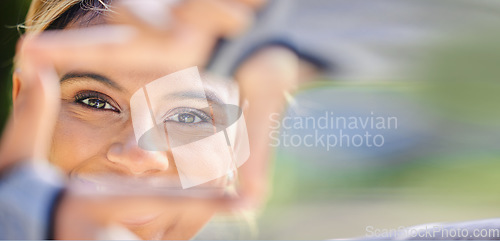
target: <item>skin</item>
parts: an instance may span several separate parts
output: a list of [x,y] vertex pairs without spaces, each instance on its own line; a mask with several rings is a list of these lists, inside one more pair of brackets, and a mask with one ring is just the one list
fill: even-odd
[[[129,68],[112,68],[95,65],[87,65],[83,67],[74,67],[64,66],[58,69],[59,79],[65,79],[60,83],[61,106],[54,131],[49,157],[49,161],[73,179],[92,186],[117,186],[125,177],[138,185],[147,185],[151,182],[161,182],[165,185],[179,188],[179,173],[175,163],[169,153],[145,150],[137,145],[132,123],[131,107],[134,103],[130,101],[133,94],[157,79],[176,71],[176,69],[158,71]],[[137,206],[118,215],[118,222],[140,237],[146,239],[190,239],[212,217],[216,210],[202,205],[174,205],[151,210],[143,210]],[[203,85],[205,89],[210,91],[225,103],[238,104],[239,99],[237,86],[204,78]],[[186,111],[171,113],[167,118],[183,114],[191,118],[197,117],[195,112],[204,107],[188,99],[180,101],[169,100],[155,104],[168,106],[165,113],[182,107]],[[186,91],[190,87],[170,84],[163,87],[170,90]],[[206,184],[222,188],[225,177],[221,177]],[[210,160],[217,160],[217,153],[207,152],[199,157]],[[104,19],[91,20],[91,25],[105,24]],[[66,29],[77,29],[81,24],[75,21]],[[85,73],[89,76],[65,77],[72,73]],[[103,107],[97,107],[88,101],[99,101]],[[188,125],[176,119],[176,125]],[[107,82],[102,81],[100,77],[106,78]],[[209,145],[218,143],[205,143]]]
[[[61,92],[62,104],[55,130],[49,160],[71,177],[89,183],[101,183],[101,185],[121,185],[114,183],[112,177],[130,178],[142,182],[156,181],[168,179],[168,183],[178,178],[178,171],[175,165],[164,152],[145,151],[137,145],[132,126],[129,101],[133,93],[143,86],[151,82],[150,78],[134,75],[125,71],[119,71],[113,72],[107,71],[105,75],[114,83],[114,88],[93,78],[75,78],[65,81],[61,84]],[[199,210],[197,215],[192,215],[193,207],[186,207],[173,210],[165,209],[142,213],[137,207],[130,214],[124,213],[123,224],[139,236],[154,239],[162,237],[165,227],[168,232],[167,238],[189,238],[212,216],[213,212]],[[99,99],[105,105],[104,109],[98,109],[88,104],[93,97],[86,97],[77,100],[78,95],[96,92],[106,95],[110,99]],[[196,107],[185,103],[176,103],[178,107],[197,109]],[[220,87],[219,92],[229,92]],[[98,70],[84,72],[101,73]],[[189,112],[180,114],[194,115]],[[170,185],[179,186],[175,183]]]
[[[35,159],[47,159],[68,175],[84,183],[114,185],[126,178],[141,185],[160,179],[178,187],[178,169],[167,153],[146,151],[137,146],[132,126],[129,101],[132,95],[142,87],[163,76],[184,68],[161,68],[164,70],[133,71],[125,66],[108,62],[89,61],[85,64],[67,65],[67,51],[51,49],[53,41],[45,42],[45,53],[37,45],[24,41],[18,50],[21,71],[14,73],[13,84],[14,112],[2,138],[0,169],[4,170],[20,160]],[[94,239],[101,228],[113,223],[122,224],[142,239],[190,239],[222,207],[234,207],[234,203],[229,203],[223,200],[200,200],[150,197],[90,198],[73,195],[71,187],[68,193],[62,200],[58,208],[56,220],[56,238],[67,239]],[[251,143],[251,157],[241,169],[241,196],[251,204],[261,202],[266,182],[268,149],[266,145],[267,125],[261,121],[271,113],[279,111],[284,102],[282,93],[292,88],[296,77],[290,69],[271,66],[263,60],[294,59],[287,50],[273,48],[245,63],[237,75],[240,85],[249,87],[243,93],[251,104],[246,113]],[[213,38],[224,32],[235,33],[234,22],[216,31],[217,20],[209,27],[206,19],[181,14],[186,20],[181,22],[182,29],[197,30],[200,42],[207,43],[214,42]],[[226,103],[238,104],[240,98],[235,87],[205,78],[203,84],[214,92]],[[173,49],[201,59],[189,63],[201,63],[207,54],[199,49],[185,48],[183,39],[175,39],[175,34],[169,45]],[[104,110],[89,106],[89,99],[76,98],[80,93],[98,92],[107,96],[99,102],[107,104]],[[87,77],[75,77],[59,83],[64,75],[73,72],[84,72],[102,75],[112,81],[112,85]],[[260,81],[269,86],[268,100],[264,102],[253,86]],[[50,56],[56,64],[57,74],[46,70],[45,60],[38,56]],[[69,52],[81,57],[91,51],[77,46]],[[259,76],[264,68],[275,77],[275,85],[269,85],[269,75]],[[222,177],[207,184],[218,187],[226,182]],[[104,56],[109,46],[90,48]],[[81,24],[74,21],[67,29],[79,29]],[[89,25],[99,25],[103,23],[103,19],[96,18]],[[168,56],[180,63],[182,55],[173,55]],[[194,27],[201,21],[205,27],[201,30]],[[284,61],[293,69],[296,61]],[[58,43],[57,48],[64,49]],[[210,46],[203,46],[207,51]],[[123,59],[117,58],[117,63]],[[186,107],[197,108],[193,105]]]
[[[36,143],[51,143],[47,159],[72,179],[95,186],[96,184],[114,186],[122,184],[123,179],[127,179],[139,185],[147,185],[148,182],[162,180],[165,185],[179,187],[177,169],[164,152],[154,152],[146,151],[137,146],[132,126],[130,110],[130,97],[141,88],[158,78],[180,69],[158,67],[163,71],[138,69],[131,67],[115,68],[91,62],[83,65],[79,63],[72,65],[55,61],[59,81],[68,73],[89,73],[106,77],[109,81],[105,83],[98,78],[88,77],[72,77],[60,82],[60,87],[37,88],[38,84],[46,84],[35,75],[28,76],[30,68],[43,68],[34,62],[37,51],[27,50],[27,56],[23,58],[22,71],[14,76],[14,84],[15,120],[26,120],[25,126],[33,126],[26,116],[37,115],[40,120],[55,119],[55,126],[49,142],[37,140]],[[70,196],[65,198],[60,207],[57,236],[64,238],[94,238],[100,228],[107,225],[111,222],[123,225],[139,237],[145,239],[188,239],[194,236],[217,210],[209,203],[185,201],[159,205],[149,205],[151,200],[139,205],[123,205],[114,213],[100,217],[94,216],[86,219],[88,210],[98,216],[99,209],[86,207],[87,203],[80,202]],[[225,102],[237,104],[238,100],[237,90],[234,86],[221,84],[206,79],[203,84]],[[41,113],[33,112],[29,114],[24,109],[41,110],[58,105],[56,101],[60,103],[60,108],[50,112],[59,114],[55,117],[48,118]],[[184,107],[196,109],[197,105],[176,103],[169,108]],[[72,22],[66,30],[74,30],[82,27],[81,22]],[[103,19],[96,18],[87,24],[94,26],[106,23]],[[18,131],[13,131],[12,137],[3,139],[18,139],[17,143],[23,143]],[[36,93],[35,89],[57,89],[60,94],[47,92]],[[100,109],[88,103],[97,99],[106,108]],[[97,231],[90,234],[81,230],[82,225]],[[61,100],[40,101],[47,97],[52,98],[59,95]],[[99,96],[77,97],[98,92]],[[120,178],[119,182],[110,177]],[[170,89],[177,86],[165,86]],[[219,183],[219,179],[210,183]],[[120,206],[119,202],[111,205]],[[19,153],[31,151],[20,150]],[[81,221],[64,221],[77,219]],[[25,149],[33,149],[29,145]],[[27,156],[35,156],[32,152]],[[15,151],[4,152],[10,154]],[[19,158],[9,157],[14,160]]]

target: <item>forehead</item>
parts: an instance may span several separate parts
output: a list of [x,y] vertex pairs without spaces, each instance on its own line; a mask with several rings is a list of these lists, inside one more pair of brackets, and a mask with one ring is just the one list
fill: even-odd
[[[102,65],[90,63],[80,64],[72,66],[70,62],[67,66],[64,66],[60,76],[71,72],[82,73],[89,73],[98,74],[104,76],[118,85],[129,97],[142,88],[151,83],[159,80],[170,74],[183,70],[185,67],[181,68],[177,66],[167,66],[161,63],[146,66],[122,65],[118,66],[111,63],[108,65]],[[186,77],[185,81],[178,82],[169,84],[169,81],[162,81],[164,88],[185,90],[191,87],[196,88],[195,86],[202,85],[204,89],[208,89],[219,96],[219,98],[228,103],[238,104],[239,100],[239,94],[237,82],[222,78],[201,73],[201,83],[194,83],[197,81]],[[99,25],[110,24],[107,20],[107,12],[102,12],[98,10],[86,9],[79,9],[85,12],[69,22],[64,29],[79,29]],[[129,58],[135,58],[132,54]],[[120,62],[124,62],[122,58]]]
[[[154,48],[148,46],[148,39],[141,39],[141,41],[135,40],[124,45],[119,44],[113,44],[109,45],[103,44],[91,45],[81,44],[79,51],[83,52],[85,56],[81,56],[77,54],[68,52],[64,62],[58,62],[57,67],[61,77],[69,73],[97,75],[105,77],[118,85],[127,92],[133,92],[138,89],[157,79],[181,70],[186,67],[175,66],[170,61],[160,61],[170,57],[161,51],[150,51]],[[83,29],[87,27],[106,24],[105,17],[99,16],[91,19],[79,18],[75,21],[70,23],[63,31]],[[145,57],[143,55],[138,58],[137,54],[141,54],[136,51],[143,49],[147,50],[148,57],[146,62],[140,60]],[[149,61],[149,59],[158,59],[159,61]],[[105,49],[114,49],[108,53]],[[98,34],[91,31],[90,34]],[[87,50],[81,49],[82,48],[90,48]],[[102,30],[97,33],[101,34]]]
[[93,83],[103,84],[121,93],[124,98],[129,98],[137,92],[139,92],[145,87],[150,90],[154,90],[155,96],[161,96],[168,93],[179,93],[183,92],[196,93],[200,96],[206,93],[210,93],[214,95],[224,103],[238,105],[239,101],[239,94],[238,87],[235,81],[230,80],[207,74],[200,73],[196,66],[179,70],[180,69],[162,67],[138,68],[131,66],[116,67],[100,66],[91,64],[87,64],[59,70],[62,83],[79,83],[80,88]]
[[104,77],[107,81],[112,83],[124,92],[133,93],[138,89],[154,81],[177,71],[176,69],[157,66],[158,67],[139,68],[132,65],[126,66],[118,66],[110,64],[109,66],[104,66],[97,64],[76,62],[75,66],[69,63],[60,69],[60,76],[62,77],[67,75],[78,76],[95,76]]

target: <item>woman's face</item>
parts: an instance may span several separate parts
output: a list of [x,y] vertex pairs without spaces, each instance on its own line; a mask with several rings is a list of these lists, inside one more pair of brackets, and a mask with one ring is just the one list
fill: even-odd
[[[195,138],[212,131],[221,119],[216,112],[218,106],[229,104],[237,105],[239,100],[237,89],[233,84],[204,78],[196,78],[197,68],[185,70],[168,70],[155,68],[137,69],[131,67],[83,66],[73,66],[69,65],[58,69],[61,81],[61,108],[53,139],[49,160],[64,171],[68,176],[102,192],[119,185],[145,185],[157,188],[178,188],[211,186],[223,187],[226,180],[219,167],[221,160],[227,159],[225,152],[226,142],[222,142],[215,138]],[[165,208],[153,211],[135,207],[130,210],[124,210],[121,223],[141,238],[152,239],[162,238],[175,239],[190,239],[215,213],[210,207],[185,205]],[[167,142],[162,138],[149,140],[150,144],[159,146],[166,145],[167,148],[150,149],[140,145],[138,139],[148,130],[159,130],[159,136],[166,136]],[[186,141],[185,136],[192,137],[193,141]],[[173,72],[179,73],[172,77]],[[212,170],[207,175],[206,170]]]

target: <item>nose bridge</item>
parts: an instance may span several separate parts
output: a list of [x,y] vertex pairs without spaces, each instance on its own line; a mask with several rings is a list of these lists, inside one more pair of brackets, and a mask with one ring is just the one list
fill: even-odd
[[169,161],[165,151],[152,151],[146,150],[140,147],[137,142],[132,125],[130,122],[117,137],[110,147],[108,153],[108,160],[126,167],[132,174],[137,175],[152,171],[156,172],[161,171],[166,171],[169,166]]

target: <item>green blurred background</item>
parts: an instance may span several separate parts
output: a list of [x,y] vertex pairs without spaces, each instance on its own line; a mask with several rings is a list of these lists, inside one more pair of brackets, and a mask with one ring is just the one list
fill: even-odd
[[8,114],[10,109],[11,101],[11,91],[12,81],[11,81],[13,57],[15,52],[15,44],[21,33],[17,30],[17,25],[23,23],[28,8],[31,1],[27,0],[4,0],[0,2],[0,44],[1,48],[0,55],[0,134],[3,129]]
[[[366,226],[382,229],[394,229],[427,223],[464,221],[500,217],[500,110],[498,106],[500,102],[500,36],[491,25],[476,26],[460,33],[447,33],[442,39],[431,42],[426,47],[417,50],[425,56],[416,63],[417,71],[407,71],[407,77],[395,82],[385,81],[347,84],[340,80],[331,79],[301,92],[311,92],[306,99],[310,101],[323,92],[329,92],[331,102],[343,102],[339,105],[323,104],[322,108],[340,111],[353,111],[365,105],[395,110],[394,114],[400,116],[408,115],[415,118],[402,119],[398,133],[404,135],[396,143],[416,139],[409,146],[393,149],[390,154],[372,151],[365,161],[360,161],[362,149],[349,152],[349,157],[332,153],[326,156],[317,155],[322,150],[302,149],[294,152],[293,148],[277,148],[273,196],[261,219],[261,235],[266,238],[305,239],[347,238],[367,235]],[[418,127],[425,123],[424,128]],[[419,104],[414,106],[410,102]],[[296,101],[301,104],[300,98]]]

